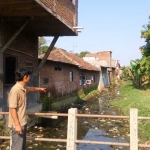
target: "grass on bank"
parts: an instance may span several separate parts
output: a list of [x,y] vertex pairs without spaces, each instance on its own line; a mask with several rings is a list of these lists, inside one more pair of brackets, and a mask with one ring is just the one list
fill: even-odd
[[[71,103],[75,102],[73,103],[82,103],[82,102],[87,100],[91,97],[98,93],[98,90],[94,88],[92,88],[87,90],[81,89],[76,92],[77,93],[72,93],[65,96],[62,96],[58,98],[56,96],[56,98],[51,95],[50,98],[49,98],[47,94],[41,96],[42,108],[43,111],[47,111],[51,110],[53,111],[57,111],[61,110],[66,107],[67,110],[69,107],[73,107],[71,105]],[[56,106],[52,108],[52,105],[54,105]]]
[[79,100],[86,100],[92,96],[98,93],[98,90],[96,89],[94,89],[90,91],[85,93],[84,95],[80,96],[79,95]]
[[[119,98],[110,102],[110,104],[116,107],[121,112],[125,115],[129,115],[130,108],[137,108],[138,110],[138,116],[142,116],[149,117],[150,115],[150,89],[145,89],[147,90],[141,89],[136,89],[131,82],[128,82],[120,86],[120,92],[121,94]],[[139,120],[138,123],[139,123],[138,127],[139,135],[140,142],[143,142],[150,141],[150,120]]]

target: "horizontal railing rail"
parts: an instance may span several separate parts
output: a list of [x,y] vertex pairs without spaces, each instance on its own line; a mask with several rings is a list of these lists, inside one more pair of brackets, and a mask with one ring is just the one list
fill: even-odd
[[[118,115],[120,116],[114,115],[116,116],[110,115],[104,115],[90,114],[76,114],[76,117],[92,118],[107,118],[122,119],[128,119],[131,117],[129,116],[122,116]],[[66,113],[27,113],[27,115],[37,116],[41,117],[39,116],[57,116],[68,117],[68,114]],[[150,120],[150,117],[138,117],[138,120]],[[0,115],[7,115],[10,113],[6,112],[0,112]]]

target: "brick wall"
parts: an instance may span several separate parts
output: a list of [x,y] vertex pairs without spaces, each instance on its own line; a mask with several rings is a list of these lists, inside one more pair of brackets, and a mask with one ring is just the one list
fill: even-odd
[[111,51],[106,51],[102,52],[99,52],[97,53],[97,57],[101,59],[99,60],[106,60],[110,61],[111,59]]
[[[62,70],[55,70],[54,68],[56,63],[51,61],[47,61],[47,62],[44,66],[44,67],[40,73],[40,84],[47,87],[52,93],[54,95],[64,95],[72,92],[77,89],[78,80],[77,76],[78,72],[77,68],[74,66],[69,65],[61,63],[60,64],[62,68]],[[69,80],[69,72],[72,71],[73,71],[73,77],[74,75],[73,82],[71,82]],[[44,78],[48,78],[49,80],[48,84],[44,84]]]
[[[57,96],[60,95],[64,95],[75,92],[81,88],[85,87],[86,88],[89,86],[87,85],[80,85],[79,78],[81,73],[82,74],[88,77],[86,78],[89,79],[90,79],[90,76],[95,75],[96,79],[95,83],[92,82],[91,87],[95,86],[95,88],[98,84],[99,76],[99,72],[89,71],[84,70],[80,70],[75,66],[67,64],[61,63],[60,64],[62,68],[62,70],[55,70],[54,67],[56,63],[56,62],[51,61],[47,61],[42,70],[40,73],[40,82],[41,86],[44,86],[48,88],[52,94],[53,95]],[[73,72],[73,82],[70,82],[69,73],[69,72]],[[44,84],[44,78],[48,78],[49,80],[50,81],[46,84]]]
[[112,68],[112,71],[110,73],[110,77],[111,81],[116,78],[116,69],[114,68]]
[[45,5],[51,9],[53,13],[58,15],[57,17],[63,22],[67,24],[68,26],[72,27],[77,25],[77,17],[76,13],[77,15],[78,0],[76,0],[75,5],[70,1],[72,0],[41,0]]
[[99,52],[92,54],[86,54],[85,58],[86,57],[95,57],[100,59],[101,60],[106,60],[110,61],[112,57],[112,52],[110,51],[101,51],[103,52]]

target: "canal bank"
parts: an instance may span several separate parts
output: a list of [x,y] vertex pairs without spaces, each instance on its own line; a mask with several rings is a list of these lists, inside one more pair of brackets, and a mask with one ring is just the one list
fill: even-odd
[[[128,117],[130,110],[130,108],[137,108],[138,110],[138,116],[149,117],[150,115],[150,90],[149,86],[144,87],[140,89],[135,88],[135,87],[132,82],[123,82],[125,83],[120,86],[120,92],[121,96],[116,99],[115,99],[112,101],[110,101],[110,106],[117,108],[117,111],[122,115],[127,115]],[[138,123],[138,135],[139,143],[142,144],[150,144],[150,120],[139,120]]]

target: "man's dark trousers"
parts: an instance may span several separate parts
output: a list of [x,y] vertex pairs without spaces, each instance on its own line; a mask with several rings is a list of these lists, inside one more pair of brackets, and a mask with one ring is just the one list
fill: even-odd
[[11,135],[12,141],[11,150],[26,150],[26,131],[27,125],[23,125],[25,126],[22,126],[22,134],[15,133],[17,132],[15,130],[12,126],[11,131]]

